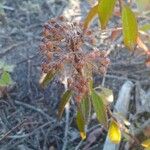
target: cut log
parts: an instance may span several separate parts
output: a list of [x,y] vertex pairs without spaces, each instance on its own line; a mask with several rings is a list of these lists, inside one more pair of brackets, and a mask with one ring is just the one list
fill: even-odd
[[[115,105],[114,110],[113,112],[116,113],[116,112],[124,116],[125,117],[127,117],[128,110],[130,99],[131,92],[133,88],[134,84],[130,81],[126,81],[121,88],[121,90],[119,92],[118,98]],[[119,144],[113,144],[108,138],[108,134],[106,140],[104,144],[103,150],[119,150]]]

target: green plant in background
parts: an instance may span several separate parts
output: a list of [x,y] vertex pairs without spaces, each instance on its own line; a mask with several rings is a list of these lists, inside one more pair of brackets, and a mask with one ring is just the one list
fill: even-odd
[[[91,112],[95,112],[98,120],[100,124],[104,126],[105,129],[108,129],[109,138],[113,143],[118,144],[121,140],[121,129],[120,124],[116,117],[114,117],[109,108],[109,104],[113,101],[113,92],[109,89],[102,87],[93,88],[93,73],[97,73],[100,75],[104,75],[106,72],[109,64],[109,60],[108,56],[109,52],[105,51],[98,50],[95,46],[95,38],[91,29],[89,29],[89,25],[96,15],[98,16],[100,22],[101,30],[107,30],[107,27],[112,16],[117,14],[121,21],[122,22],[119,27],[115,27],[111,30],[112,32],[112,36],[122,33],[124,45],[131,51],[136,49],[138,46],[144,50],[145,54],[150,55],[149,51],[147,47],[142,40],[141,30],[138,26],[137,19],[136,15],[131,8],[130,4],[123,0],[98,0],[97,4],[93,7],[92,7],[84,21],[83,25],[79,24],[76,22],[71,23],[65,18],[61,16],[56,18],[51,19],[44,25],[43,34],[43,38],[41,46],[41,50],[45,57],[45,61],[43,62],[42,69],[44,74],[41,79],[40,82],[42,86],[48,85],[55,75],[59,75],[64,83],[66,90],[62,96],[58,109],[58,115],[60,119],[63,113],[63,112],[70,102],[72,98],[75,102],[77,109],[76,122],[82,139],[84,140],[86,137],[86,129],[88,125],[89,121],[91,117]],[[91,45],[92,49],[85,47],[85,43]],[[111,121],[108,121],[108,114],[110,115]],[[142,29],[149,28],[149,24],[145,28],[143,25]],[[119,11],[115,9],[119,5]]]
[[0,80],[0,87],[6,87],[13,84],[13,81],[12,81],[10,73],[13,71],[14,67],[13,65],[8,65],[1,61],[0,62],[0,69],[1,73]]

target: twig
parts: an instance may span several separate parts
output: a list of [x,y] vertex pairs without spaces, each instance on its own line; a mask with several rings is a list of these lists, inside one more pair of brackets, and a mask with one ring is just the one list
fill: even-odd
[[122,12],[123,0],[118,0],[119,2],[120,14]]
[[21,42],[14,44],[8,47],[3,50],[0,50],[4,52],[0,53],[0,58],[1,58],[13,49],[15,49],[15,47],[17,47],[21,45],[28,43],[26,42]]
[[76,147],[75,150],[79,150],[79,149],[83,142],[83,140],[81,140]]
[[27,82],[28,90],[28,94],[32,96],[31,97],[34,97],[32,95],[31,88],[31,82],[30,84],[31,78],[31,59],[29,59],[29,51],[27,49],[27,57],[28,59],[27,64],[28,68],[27,66],[27,73],[28,71],[27,76]]
[[4,9],[13,11],[14,9],[14,8],[9,6],[3,5],[0,6],[0,7]]
[[36,128],[36,129],[29,133],[21,135],[16,135],[8,136],[8,138],[15,139],[25,138],[29,137],[39,130],[40,129],[41,129],[51,124],[52,122],[53,121],[48,121],[50,122],[47,122],[44,124]]
[[68,141],[68,135],[69,125],[70,111],[70,104],[68,103],[65,108],[66,118],[65,132],[64,137],[64,142],[62,150],[66,150],[67,145]]
[[107,71],[103,76],[102,82],[101,85],[102,86],[106,85],[105,84],[106,77]]
[[10,130],[4,134],[4,135],[0,140],[0,142],[5,139],[8,135],[19,127],[23,125],[26,120],[22,121],[22,122],[18,124]]
[[44,112],[39,108],[35,108],[35,107],[20,101],[15,100],[15,104],[23,106],[29,109],[31,109],[35,111],[40,113],[42,115],[48,119],[46,120],[51,120],[51,117]]
[[[66,119],[66,120],[65,124],[66,122],[65,127],[64,140],[64,144],[63,145],[62,150],[66,150],[68,141],[68,135],[69,125],[70,111],[70,103],[68,102],[65,107]],[[63,82],[64,85],[66,90],[67,90],[67,78],[66,76]]]
[[[98,124],[88,129],[87,130],[87,134],[88,134],[92,131],[102,126],[100,124]],[[77,145],[75,149],[75,150],[79,150],[80,147],[84,141],[82,139]],[[102,127],[102,128],[103,128],[104,127]]]

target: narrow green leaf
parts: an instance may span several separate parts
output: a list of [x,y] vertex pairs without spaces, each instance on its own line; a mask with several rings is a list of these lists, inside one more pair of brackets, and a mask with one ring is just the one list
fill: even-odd
[[125,46],[132,50],[132,48],[133,50],[137,42],[138,32],[138,27],[136,18],[134,14],[130,8],[129,6],[125,5],[124,4],[122,11],[122,20],[123,34],[124,42]]
[[40,78],[40,83],[42,87],[46,87],[53,79],[57,72],[58,71],[54,72],[51,71],[47,73],[42,75],[41,80]]
[[8,86],[12,84],[13,82],[9,73],[5,71],[4,71],[1,76],[0,82],[0,86]]
[[67,103],[70,99],[72,95],[72,91],[71,90],[67,90],[63,95],[59,104],[58,109],[58,118],[60,119],[62,116],[64,110]]
[[86,137],[85,126],[85,121],[81,110],[79,109],[78,109],[76,118],[76,122],[80,133],[80,135],[83,141]]
[[103,101],[99,95],[98,95],[94,89],[93,88],[91,95],[92,99],[92,103],[97,116],[98,121],[102,124],[107,128],[108,125],[107,120],[107,116],[106,107],[103,102]]
[[85,121],[87,122],[89,118],[90,114],[91,106],[91,102],[88,96],[87,96],[81,100],[80,104],[82,113]]
[[97,14],[98,12],[98,5],[95,5],[95,6],[91,8],[87,16],[84,21],[84,29],[86,29],[89,25],[90,23]]
[[102,29],[105,29],[108,23],[108,22],[112,15],[116,2],[116,0],[99,0],[98,7],[98,13],[101,26]]

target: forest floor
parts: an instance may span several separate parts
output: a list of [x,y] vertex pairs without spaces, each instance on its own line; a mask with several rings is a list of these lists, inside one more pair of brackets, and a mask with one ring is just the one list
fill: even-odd
[[[83,20],[91,6],[89,2],[85,0],[16,0],[3,0],[2,3],[4,13],[0,14],[0,59],[6,62],[6,63],[15,65],[15,68],[12,74],[14,85],[9,89],[5,95],[0,98],[0,150],[61,150],[63,145],[64,135],[65,118],[64,116],[60,122],[57,121],[56,113],[58,104],[64,89],[63,85],[56,79],[44,90],[40,88],[39,83],[41,72],[42,54],[40,53],[39,46],[42,38],[41,35],[43,24],[49,19],[63,14],[65,16],[72,21],[73,20]],[[144,91],[148,91],[150,87],[150,68],[145,67],[145,62],[146,56],[139,52],[132,52],[127,50],[120,42],[121,38],[112,44],[108,38],[111,34],[108,32],[104,32],[98,31],[96,34],[98,41],[98,45],[99,49],[106,50],[111,49],[112,51],[110,56],[111,64],[105,77],[105,79],[104,86],[113,90],[115,99],[117,99],[119,91],[124,82],[128,80],[132,81],[134,85],[138,84]],[[103,144],[106,136],[106,131],[101,132],[96,120],[91,123],[92,130],[89,129],[88,138],[81,144],[79,149],[95,150],[103,148]],[[76,149],[81,140],[74,120],[75,111],[73,107],[71,110],[69,125],[67,150],[72,150]],[[132,93],[130,108],[134,108],[128,114],[135,115],[135,87]],[[108,26],[111,28],[119,24],[118,18],[113,17]],[[104,79],[104,78],[97,75],[95,77],[95,85],[100,85]],[[95,20],[92,26],[98,29],[98,25]],[[94,135],[94,139],[92,139],[92,135]]]

